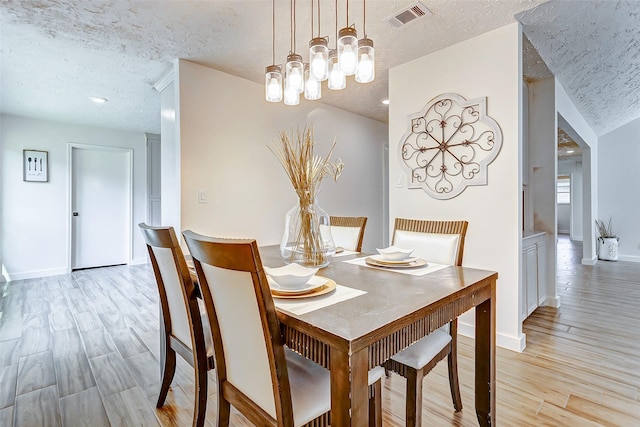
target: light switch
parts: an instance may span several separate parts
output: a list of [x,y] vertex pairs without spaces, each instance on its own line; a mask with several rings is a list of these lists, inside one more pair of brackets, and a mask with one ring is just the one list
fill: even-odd
[[404,174],[400,174],[397,176],[396,183],[396,187],[399,188],[403,188],[404,186]]
[[198,202],[203,204],[206,203],[207,203],[207,194],[205,190],[198,190]]

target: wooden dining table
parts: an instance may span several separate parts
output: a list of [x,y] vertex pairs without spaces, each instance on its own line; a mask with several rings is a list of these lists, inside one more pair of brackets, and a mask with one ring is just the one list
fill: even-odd
[[[473,268],[449,266],[422,276],[405,274],[389,269],[379,269],[343,262],[366,255],[355,254],[336,258],[326,267],[319,270],[318,275],[332,279],[339,285],[364,291],[361,295],[302,314],[295,314],[278,307],[278,298],[275,301],[285,343],[292,349],[330,369],[331,385],[331,426],[364,426],[368,424],[368,370],[383,363],[396,353],[469,310],[475,307],[475,408],[480,427],[495,425],[495,310],[497,273]],[[278,245],[259,248],[263,264],[272,268],[283,264]]]

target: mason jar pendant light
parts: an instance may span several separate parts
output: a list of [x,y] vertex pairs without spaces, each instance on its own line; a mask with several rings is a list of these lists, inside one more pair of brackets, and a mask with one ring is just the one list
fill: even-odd
[[303,93],[304,89],[304,72],[302,56],[295,53],[296,22],[295,17],[295,0],[292,0],[291,15],[291,49],[286,61],[285,72],[285,90],[289,88],[295,90],[299,93]]
[[[320,7],[319,0],[311,0],[311,39],[309,43],[309,62],[311,75],[319,82],[327,80],[329,74],[328,63],[328,55],[329,51],[327,37],[320,37]],[[314,38],[314,1],[317,1],[318,17],[317,16],[318,28],[318,34]]]
[[349,26],[349,0],[346,0],[346,10],[347,26],[341,29],[338,35],[337,43],[338,57],[338,62],[342,71],[343,71],[346,76],[354,75],[356,73],[358,65],[358,45],[357,32],[354,26]]
[[363,83],[369,83],[375,79],[375,54],[373,42],[371,39],[367,38],[366,29],[366,0],[363,0],[363,27],[364,37],[358,41],[358,65],[355,77],[356,82]]
[[321,99],[321,82],[317,80],[311,72],[310,68],[310,64],[305,63],[304,68],[305,84],[304,95],[305,99],[310,100],[316,100]]
[[282,74],[280,65],[275,65],[275,0],[272,0],[272,65],[265,67],[265,99],[269,102],[280,102],[282,99]]
[[[265,68],[265,99],[269,102],[279,102],[283,100],[286,105],[299,105],[302,94],[306,100],[317,100],[322,98],[322,82],[326,80],[328,88],[332,90],[343,90],[346,86],[347,76],[354,75],[356,82],[367,83],[375,80],[375,54],[373,41],[366,36],[366,0],[363,0],[363,27],[364,37],[358,41],[355,25],[349,25],[349,0],[345,0],[347,25],[338,32],[338,0],[335,0],[335,49],[329,49],[329,37],[321,37],[320,16],[321,18],[320,0],[308,0],[311,4],[311,38],[309,44],[308,64],[296,51],[296,0],[289,0],[290,14],[290,48],[285,65],[275,64],[275,11],[276,1],[272,0],[272,64]],[[315,29],[316,21],[318,26],[317,33]],[[315,12],[317,6],[317,17]]]

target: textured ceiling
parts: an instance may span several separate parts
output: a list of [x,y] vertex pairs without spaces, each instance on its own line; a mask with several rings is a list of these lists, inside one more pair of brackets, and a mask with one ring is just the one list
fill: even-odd
[[517,15],[517,19],[522,23],[524,32],[553,74],[561,83],[584,118],[598,135],[606,133],[640,116],[640,1],[592,1],[563,0],[549,2]]
[[[257,82],[263,83],[264,66],[271,64],[271,0],[162,1],[10,0],[0,2],[2,41],[2,98],[0,106],[3,112],[21,115],[142,131],[159,132],[159,95],[151,86],[170,67],[173,58],[183,58]],[[515,13],[537,5],[542,1],[424,1],[434,15],[395,29],[383,19],[410,4],[409,0],[367,0],[367,35],[375,41],[377,66],[376,82],[364,85],[357,84],[350,77],[346,90],[330,93],[324,84],[323,102],[385,122],[389,119],[387,109],[380,101],[387,97],[388,69],[460,41],[513,22]],[[277,24],[276,63],[284,62],[289,49],[289,2],[278,0],[276,7]],[[297,51],[306,55],[310,35],[310,2],[297,0]],[[335,13],[333,1],[321,0],[321,34],[331,36],[331,44],[335,43]],[[362,2],[351,0],[349,22],[362,29]],[[94,106],[87,99],[91,94],[109,98],[108,104]],[[339,0],[339,28],[346,24],[345,0]]]
[[[25,116],[148,132],[160,132],[160,99],[152,86],[170,67],[174,58],[183,58],[262,84],[264,67],[271,63],[271,0],[220,0],[198,1],[172,0],[129,1],[121,0],[2,0],[0,4],[1,95],[0,111]],[[612,46],[601,41],[610,38],[623,39],[634,54],[612,49],[598,52],[598,56],[621,55],[627,68],[638,60],[637,28],[629,28],[627,21],[615,28],[594,29],[590,12],[611,9],[622,15],[639,6],[607,1],[585,1],[570,8],[543,4],[543,0],[422,0],[433,15],[395,29],[384,19],[411,4],[411,0],[367,0],[367,34],[376,43],[376,81],[367,85],[356,84],[350,76],[345,91],[329,91],[324,84],[322,102],[384,122],[388,120],[387,108],[379,102],[387,97],[388,69],[395,66],[515,21],[515,14],[522,21],[529,37],[553,73],[561,77],[562,83],[598,133],[604,123],[609,124],[639,116],[638,102],[614,109],[617,96],[607,102],[605,111],[601,97],[592,98],[599,84],[608,91],[620,90],[627,98],[638,89],[637,76],[628,76],[631,71],[618,70],[612,60],[607,76],[574,82],[562,67],[570,68],[593,62],[594,46]],[[289,1],[276,0],[276,63],[284,62],[289,49]],[[305,56],[310,36],[310,1],[297,0],[297,52]],[[335,42],[335,13],[333,1],[321,0],[321,35],[330,35],[330,45]],[[351,0],[349,4],[349,23],[354,23],[362,36],[362,1]],[[345,0],[339,0],[338,28],[346,25]],[[96,106],[87,100],[92,94],[110,99],[107,104]],[[566,56],[569,49],[571,61],[555,57],[558,50]],[[612,12],[606,14],[607,19],[616,20],[621,18]],[[623,77],[626,84],[609,82]],[[610,109],[617,120],[606,118]]]

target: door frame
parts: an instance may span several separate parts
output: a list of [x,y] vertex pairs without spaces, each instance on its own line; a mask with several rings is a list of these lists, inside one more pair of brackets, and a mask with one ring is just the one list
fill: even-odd
[[133,243],[132,232],[133,210],[133,149],[129,148],[69,142],[67,147],[68,169],[67,209],[67,265],[66,269],[68,274],[72,272],[73,240],[73,219],[72,215],[73,209],[73,149],[85,149],[101,151],[117,151],[127,154],[127,158],[129,173],[128,185],[129,191],[129,208],[127,214],[128,218],[127,225],[127,237],[128,243],[127,248],[128,252],[127,257],[127,263],[132,265]]

